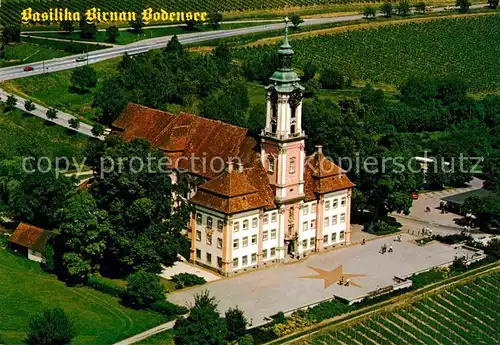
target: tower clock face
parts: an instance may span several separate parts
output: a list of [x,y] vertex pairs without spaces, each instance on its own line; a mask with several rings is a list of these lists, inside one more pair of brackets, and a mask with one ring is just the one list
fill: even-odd
[[302,99],[302,93],[299,89],[295,89],[290,96],[289,101],[289,103],[292,108],[296,108],[300,103]]

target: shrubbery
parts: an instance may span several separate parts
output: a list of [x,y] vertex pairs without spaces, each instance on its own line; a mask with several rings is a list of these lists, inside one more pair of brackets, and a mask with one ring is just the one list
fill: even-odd
[[159,277],[154,274],[143,271],[141,271],[131,274],[127,278],[127,287],[123,293],[121,294],[122,302],[126,305],[138,308],[143,308],[148,307],[156,303],[165,301],[165,297],[162,285],[160,283]]
[[175,284],[176,282],[176,289],[180,289],[191,286],[198,285],[202,285],[206,283],[206,280],[202,277],[197,276],[197,275],[186,273],[181,273],[179,274],[173,275],[171,279]]
[[385,235],[395,233],[401,230],[396,226],[382,221],[378,221],[374,223],[366,223],[364,226],[364,231],[370,233],[370,234],[381,235]]
[[89,276],[88,281],[88,285],[93,288],[101,292],[119,297],[124,293],[126,289],[123,287],[109,280],[94,276]]

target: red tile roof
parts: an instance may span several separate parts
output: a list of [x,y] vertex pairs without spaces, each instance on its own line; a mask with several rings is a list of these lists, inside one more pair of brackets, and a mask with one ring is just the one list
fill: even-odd
[[43,252],[48,239],[56,235],[53,232],[42,229],[38,227],[34,226],[21,222],[17,227],[13,234],[10,236],[9,241],[16,244],[39,252]]

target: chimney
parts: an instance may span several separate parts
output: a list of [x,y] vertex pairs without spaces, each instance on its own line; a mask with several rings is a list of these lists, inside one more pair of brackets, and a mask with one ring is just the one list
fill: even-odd
[[323,153],[322,151],[322,147],[324,146],[320,145],[315,145],[316,150],[318,154],[322,154]]
[[243,164],[240,162],[239,162],[236,164],[238,173],[242,173],[243,171]]

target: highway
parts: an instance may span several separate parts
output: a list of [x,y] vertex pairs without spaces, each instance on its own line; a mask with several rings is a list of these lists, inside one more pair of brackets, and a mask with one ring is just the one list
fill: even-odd
[[[157,38],[148,39],[121,46],[116,46],[88,53],[88,61],[78,62],[75,61],[75,55],[33,63],[29,64],[35,69],[33,71],[25,72],[22,65],[9,67],[0,69],[0,81],[10,80],[35,75],[69,69],[94,63],[121,56],[126,53],[133,55],[146,52],[150,50],[164,47],[173,36],[165,36]],[[179,41],[183,44],[187,44],[213,40],[235,36],[283,29],[285,23],[281,22],[235,29],[204,32],[189,33],[178,35]],[[315,25],[345,22],[363,19],[363,14],[347,16],[307,19],[301,25],[301,27]],[[433,12],[445,11],[445,8],[434,8]],[[486,5],[472,5],[471,8],[480,8]]]

